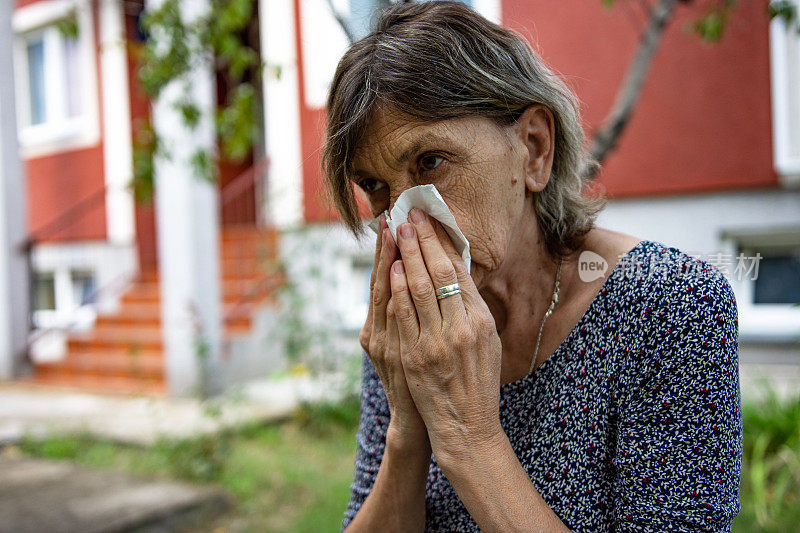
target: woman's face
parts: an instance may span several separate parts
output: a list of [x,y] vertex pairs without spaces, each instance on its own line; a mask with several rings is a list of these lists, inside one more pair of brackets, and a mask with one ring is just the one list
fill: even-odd
[[[478,288],[487,274],[497,269],[506,258],[517,225],[533,215],[532,202],[526,200],[526,190],[540,190],[545,185],[531,177],[532,153],[527,138],[527,125],[519,122],[503,128],[486,117],[470,117],[431,122],[420,122],[398,112],[384,111],[377,114],[354,157],[352,178],[362,189],[375,217],[392,206],[404,190],[422,184],[434,184],[447,204],[470,245],[472,259],[471,274]],[[545,174],[549,177],[549,165]]]

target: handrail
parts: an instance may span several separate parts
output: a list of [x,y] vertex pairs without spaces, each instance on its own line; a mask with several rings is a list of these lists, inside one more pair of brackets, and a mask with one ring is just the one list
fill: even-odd
[[[89,210],[94,209],[105,199],[108,189],[104,186],[70,206],[30,233],[22,246],[27,258],[30,281],[31,302],[33,299],[34,283],[33,252],[37,244],[61,232],[78,222]],[[218,208],[222,209],[251,191],[255,192],[256,225],[262,222],[258,216],[261,181],[269,165],[269,157],[264,157],[233,179],[220,191]],[[278,287],[283,281],[278,273],[272,271],[264,273],[254,286],[238,299],[227,313],[223,313],[223,321],[240,316],[249,301],[273,284]],[[120,274],[104,286],[96,288],[87,299],[90,305],[95,304],[101,295],[116,289],[136,275],[132,271]],[[65,330],[69,330],[69,325],[64,326],[54,326],[37,330],[35,334],[30,336],[28,341],[29,345],[48,332]],[[33,317],[34,310],[31,308],[30,323],[31,332],[34,330]]]
[[104,187],[70,206],[61,213],[48,221],[37,229],[31,232],[27,239],[30,244],[44,240],[49,236],[54,235],[77,222],[85,214],[88,209],[92,208],[106,197],[107,187]]
[[269,167],[269,158],[265,156],[228,183],[220,192],[220,205],[223,206],[228,204],[242,194],[249,190],[249,186],[257,182],[257,177]]
[[[105,285],[92,291],[86,299],[87,303],[79,306],[79,308],[97,304],[100,296],[108,292],[113,288],[118,290],[120,287],[124,286],[133,278],[135,274],[130,272],[123,272],[116,276]],[[28,346],[32,345],[35,341],[41,338],[50,332],[57,331],[71,331],[73,324],[53,326],[36,330],[32,326],[31,329],[33,332],[28,338]]]

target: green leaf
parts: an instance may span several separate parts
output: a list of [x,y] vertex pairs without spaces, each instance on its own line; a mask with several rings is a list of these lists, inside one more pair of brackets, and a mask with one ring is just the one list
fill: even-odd
[[198,178],[212,182],[216,180],[216,171],[212,155],[206,150],[198,149],[191,157],[189,162]]
[[67,39],[77,39],[79,36],[79,26],[73,13],[69,16],[59,20],[55,23],[56,28],[63,37]]
[[201,115],[201,111],[196,105],[189,101],[183,101],[176,104],[176,105],[182,116],[185,125],[190,129],[194,129],[200,121]]
[[[260,73],[259,54],[247,42],[249,27],[253,21],[255,0],[212,0],[208,14],[187,24],[181,17],[180,0],[164,0],[156,9],[148,10],[142,20],[142,29],[148,36],[142,54],[138,75],[142,88],[153,99],[158,98],[166,86],[186,80],[186,74],[199,66],[212,64],[226,102],[214,111],[216,132],[224,156],[234,160],[243,160],[251,153],[258,126],[258,104],[252,83],[258,82]],[[157,148],[161,157],[169,158],[170,154],[157,139],[156,133],[149,129],[151,138],[146,141],[137,142],[134,150],[135,186],[145,196],[152,194],[153,170],[152,158]],[[204,110],[192,98],[189,91],[184,91],[185,95],[175,106],[188,128],[199,127]],[[215,180],[218,171],[214,155],[208,151],[201,150],[192,155],[190,163],[200,179]]]
[[797,6],[790,0],[774,0],[776,1],[769,2],[767,6],[767,13],[770,18],[780,17],[788,24],[790,24],[797,20],[798,15],[797,10]]

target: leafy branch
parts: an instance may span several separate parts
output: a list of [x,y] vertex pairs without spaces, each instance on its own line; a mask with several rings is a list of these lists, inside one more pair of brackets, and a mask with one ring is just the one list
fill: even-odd
[[[647,0],[638,0],[648,16],[648,20],[640,36],[639,44],[624,80],[619,89],[611,110],[602,124],[593,134],[590,150],[592,157],[601,163],[607,158],[608,154],[616,148],[622,133],[630,120],[640,96],[646,76],[665,29],[672,20],[677,3],[692,4],[694,0],[659,0],[654,6]],[[694,30],[705,42],[718,42],[722,37],[737,4],[737,0],[717,0],[715,5],[692,25]],[[767,2],[766,13],[769,18],[780,17],[788,24],[793,24],[797,19],[797,8],[790,0]],[[593,177],[597,171],[597,167],[589,167],[584,171],[587,176]],[[604,7],[612,7],[617,0],[602,0]]]
[[[258,52],[252,44],[249,31],[254,20],[254,0],[211,0],[209,11],[205,15],[187,22],[181,14],[181,0],[165,0],[160,6],[147,12],[142,21],[143,30],[147,37],[138,74],[140,85],[151,99],[157,99],[168,84],[182,83],[183,96],[173,103],[185,126],[190,130],[197,129],[203,112],[191,98],[186,75],[196,68],[211,68],[222,88],[224,99],[214,111],[214,122],[223,158],[241,162],[252,152],[258,129],[258,90],[262,67]],[[152,196],[154,178],[153,156],[169,158],[169,151],[149,122],[138,125],[134,143],[134,190],[139,201]],[[198,149],[189,160],[198,176],[210,180],[216,180],[216,154],[207,149]]]

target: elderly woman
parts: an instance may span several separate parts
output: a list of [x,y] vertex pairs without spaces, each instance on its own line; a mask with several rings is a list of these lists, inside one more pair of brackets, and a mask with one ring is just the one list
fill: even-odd
[[[575,96],[517,34],[489,22],[457,2],[398,4],[382,14],[374,32],[352,46],[340,62],[329,94],[325,168],[331,192],[344,222],[357,235],[364,231],[353,189],[358,185],[376,216],[391,208],[403,191],[421,184],[434,184],[472,247],[469,271],[440,224],[418,208],[398,227],[396,241],[381,216],[372,280],[369,315],[359,338],[364,351],[361,413],[352,497],[342,525],[349,531],[708,531],[728,531],[737,512],[742,445],[737,352],[737,310],[731,288],[718,269],[673,247],[593,226],[603,201],[585,193],[587,159]],[[607,269],[592,272],[581,267],[606,263]]]

